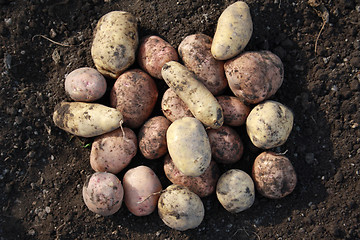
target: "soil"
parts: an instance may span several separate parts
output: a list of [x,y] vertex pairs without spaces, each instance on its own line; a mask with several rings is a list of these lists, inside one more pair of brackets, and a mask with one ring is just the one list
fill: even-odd
[[[156,211],[147,217],[135,217],[123,206],[114,216],[102,217],[89,211],[83,202],[81,192],[85,177],[93,173],[89,163],[90,149],[88,145],[93,139],[74,137],[55,126],[52,121],[52,113],[55,105],[64,100],[70,100],[64,92],[64,78],[70,71],[83,66],[93,67],[90,49],[94,27],[101,16],[112,10],[122,10],[130,12],[137,17],[140,38],[151,33],[160,36],[176,47],[185,36],[199,32],[213,36],[217,20],[222,11],[234,1],[222,0],[121,0],[80,0],[76,1],[34,0],[0,0],[0,123],[0,181],[1,194],[0,239],[212,239],[360,239],[360,198],[360,126],[360,3],[355,0],[332,0],[322,1],[331,16],[318,39],[316,54],[315,45],[323,20],[307,1],[274,0],[246,1],[250,6],[255,30],[246,51],[267,49],[277,54],[283,61],[285,68],[285,79],[283,85],[272,99],[283,103],[292,109],[295,115],[294,128],[286,144],[273,150],[277,152],[285,152],[293,164],[298,176],[298,183],[293,193],[279,200],[268,199],[257,193],[254,205],[246,211],[236,214],[228,213],[219,203],[214,194],[202,199],[206,210],[205,218],[198,228],[182,232],[171,229],[162,222]],[[232,165],[220,165],[221,171],[237,167],[250,173],[252,162],[260,150],[251,146],[242,128],[238,128],[247,149],[241,161]],[[162,170],[162,160],[145,160],[139,152],[128,168],[143,164],[149,166],[157,172],[164,187],[170,184]],[[157,80],[159,90],[162,94],[167,87],[163,82]],[[45,36],[64,45],[55,44],[39,35]],[[161,114],[158,103],[153,115]],[[109,90],[113,81],[108,79]]]

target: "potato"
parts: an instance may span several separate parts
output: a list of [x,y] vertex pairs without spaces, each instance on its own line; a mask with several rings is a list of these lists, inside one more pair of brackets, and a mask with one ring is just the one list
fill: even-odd
[[178,119],[185,117],[193,117],[193,115],[186,104],[184,102],[171,88],[168,88],[163,95],[162,99],[161,104],[162,111],[165,117],[172,122],[173,122]]
[[123,188],[120,181],[114,174],[105,172],[97,172],[87,178],[82,191],[83,199],[88,209],[95,213],[99,214],[103,216],[108,216],[113,214],[117,212],[121,207],[124,194]]
[[173,122],[168,129],[166,135],[168,151],[175,165],[184,175],[196,177],[204,173],[210,164],[211,158],[211,149],[209,139],[205,129],[201,122],[195,118],[189,117],[184,117],[186,118],[179,119]]
[[180,185],[185,187],[196,194],[200,197],[205,197],[211,195],[215,190],[217,181],[219,177],[220,172],[218,167],[215,161],[211,161],[209,166],[204,173],[197,177],[185,176],[182,172],[177,169],[170,156],[171,155],[166,155],[164,159],[164,170],[167,178],[174,184]]
[[91,102],[100,99],[104,95],[106,91],[107,85],[105,78],[95,69],[88,67],[83,67],[74,70],[66,76],[65,81],[65,90],[72,100],[77,101],[87,102]]
[[145,216],[151,214],[155,209],[162,190],[162,186],[159,179],[152,169],[146,166],[138,166],[127,171],[123,178],[123,185],[125,194],[124,201],[127,207],[130,212],[137,216]]
[[213,95],[217,95],[223,92],[228,84],[224,72],[224,62],[217,60],[212,56],[211,52],[211,48],[212,38],[204,34],[199,33],[187,36],[180,44],[178,48],[179,54],[182,59],[185,66],[191,71],[193,71],[198,78],[208,89]]
[[253,205],[255,198],[255,189],[253,181],[249,175],[245,172],[241,170],[237,169],[231,169],[226,172],[222,175],[220,177],[217,184],[216,191],[217,197],[219,201],[226,210],[232,213],[238,213],[245,210],[249,208]]
[[83,137],[92,137],[100,135],[114,130],[120,127],[123,121],[122,113],[114,108],[111,108],[103,105],[94,103],[74,102],[62,102],[55,106],[53,116],[53,120],[56,126],[72,134]]
[[141,41],[138,52],[137,58],[139,65],[142,69],[148,73],[153,77],[160,79],[162,79],[161,70],[162,66],[167,62],[172,61],[179,61],[178,55],[176,49],[167,42],[161,38],[157,36],[147,36]]
[[155,83],[153,79],[146,73],[139,69],[133,69],[127,71],[119,76],[114,85],[110,93],[110,102],[111,106],[116,108],[123,114],[124,122],[125,126],[132,128],[137,128],[141,126],[149,117],[156,103],[158,96],[158,91]]
[[188,189],[184,187],[177,185],[173,184],[166,188],[166,189],[161,195],[158,202],[158,213],[163,222],[169,227],[180,231],[184,231],[189,229],[193,229],[199,226],[203,219],[205,214],[205,210],[202,202],[199,196],[192,192]]
[[138,135],[139,147],[141,152],[145,158],[150,159],[155,159],[159,158],[163,156],[167,153],[166,132],[171,123],[169,120],[162,116],[157,116],[148,120],[141,128]]
[[207,130],[207,132],[211,146],[212,156],[218,163],[229,164],[235,163],[235,162],[239,161],[242,156],[244,147],[239,135],[234,129],[228,126],[223,126],[218,129],[211,129]]
[[230,88],[234,94],[247,104],[256,104],[267,99],[276,93],[282,84],[284,77],[284,68],[282,62],[279,57],[269,51],[260,51],[258,52],[246,52],[241,54],[235,58],[227,61],[224,66],[225,72]]
[[253,144],[257,147],[263,149],[268,149],[280,146],[285,143],[292,130],[294,117],[292,112],[289,108],[279,102],[268,100],[260,104],[259,104],[252,109],[247,119],[246,124],[246,129],[249,137]]
[[130,162],[137,152],[137,140],[136,135],[131,129],[127,128],[117,129],[111,132],[103,134],[95,139],[92,145],[90,156],[90,164],[93,170],[100,172],[110,172],[114,174],[118,173],[126,167]]
[[172,88],[179,97],[183,100],[190,110],[195,117],[199,120],[205,125],[215,129],[221,127],[223,123],[224,119],[222,110],[220,105],[215,98],[211,93],[201,82],[197,80],[196,76],[184,66],[177,62],[172,61],[165,64],[162,69],[162,75],[164,79],[168,86]]
[[255,184],[256,188],[260,194],[268,198],[275,199],[283,198],[293,192],[294,188],[296,187],[297,179],[296,173],[289,159],[285,156],[271,152],[264,152],[255,158],[252,170],[252,174]]
[[231,126],[240,126],[244,124],[245,124],[246,120],[247,117],[250,112],[250,107],[244,104],[239,98],[232,96],[223,95],[221,96],[216,97],[223,110],[224,118],[224,124]]
[[91,48],[91,54],[95,65],[99,72],[108,77],[115,79],[131,65],[135,62],[135,55],[138,45],[138,35],[136,18],[130,13],[122,11],[113,11],[102,16],[98,22],[94,32],[94,36]]
[[218,20],[217,26],[213,40],[211,48],[211,52],[215,59],[222,60],[226,60],[231,58],[239,54],[246,46],[250,40],[253,30],[253,25],[251,17],[250,10],[248,6],[245,2],[241,1],[237,1],[229,6],[223,11]]

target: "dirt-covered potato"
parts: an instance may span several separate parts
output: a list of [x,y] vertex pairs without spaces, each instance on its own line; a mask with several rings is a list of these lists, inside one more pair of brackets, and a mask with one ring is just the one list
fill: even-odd
[[127,71],[119,76],[114,85],[110,93],[110,102],[111,106],[116,108],[123,114],[124,122],[125,126],[132,128],[137,128],[141,126],[149,117],[154,107],[158,97],[158,92],[157,87],[154,80],[146,73],[139,69],[133,69]]
[[247,117],[250,112],[251,108],[243,103],[239,98],[233,96],[221,95],[223,96],[218,96],[216,97],[223,110],[224,118],[224,124],[235,127],[238,126],[245,124],[246,120]]
[[123,177],[124,201],[127,207],[130,212],[137,216],[145,216],[151,214],[155,210],[160,194],[162,187],[161,183],[159,179],[152,169],[146,166],[138,166],[127,171]]
[[114,108],[109,107],[99,104],[94,103],[74,102],[61,102],[55,106],[53,116],[53,120],[56,126],[72,134],[83,137],[92,137],[100,135],[114,130],[120,127],[123,121],[123,117],[121,112]]
[[162,116],[157,116],[152,118],[145,122],[145,123],[141,128],[138,134],[139,147],[141,152],[145,158],[150,159],[156,159],[161,157],[167,153],[166,132],[171,123],[169,120]]
[[268,149],[280,146],[285,143],[292,130],[294,117],[292,112],[289,108],[282,104],[278,102],[270,100],[264,102],[259,104],[252,109],[246,121],[246,127],[249,138],[256,147],[264,149]]
[[246,46],[250,40],[253,30],[253,25],[251,17],[250,10],[248,6],[245,2],[241,1],[237,1],[229,6],[223,11],[218,20],[217,26],[213,40],[211,48],[211,52],[215,59],[222,60],[226,60],[231,58],[235,56],[241,52]]
[[166,189],[161,195],[158,202],[158,212],[160,217],[165,224],[171,228],[181,231],[184,231],[189,229],[193,229],[199,226],[204,218],[205,212],[204,206],[199,196],[198,196],[185,187],[173,184],[166,188]]
[[222,93],[228,85],[224,72],[224,62],[217,60],[212,56],[211,51],[211,47],[212,39],[211,37],[201,33],[190,35],[183,39],[178,48],[179,54],[184,64],[189,70],[193,71],[198,78],[207,88],[213,95],[218,95]]
[[217,184],[216,191],[217,197],[219,201],[226,210],[232,213],[238,213],[245,210],[249,208],[253,205],[255,198],[255,190],[254,183],[251,177],[245,172],[241,170],[237,169],[231,169],[226,172],[222,175],[220,177]]
[[122,11],[113,11],[106,14],[100,18],[95,29],[93,42],[91,48],[91,54],[95,65],[99,72],[106,76],[115,79],[131,65],[135,62],[135,55],[138,45],[138,41],[137,22],[135,17],[130,13]]
[[76,101],[87,102],[91,102],[100,99],[104,95],[106,91],[107,85],[105,78],[95,69],[88,67],[83,67],[74,70],[67,75],[65,79],[65,92],[69,95],[72,100]]
[[102,135],[97,137],[92,144],[90,156],[90,164],[93,170],[100,172],[110,172],[114,174],[118,173],[126,167],[130,162],[137,152],[137,139],[135,133],[131,129],[127,128],[117,129],[111,132]]
[[260,51],[256,52],[245,52],[230,60],[226,61],[224,67],[227,80],[228,80],[229,86],[233,93],[243,101],[249,104],[256,104],[267,99],[275,94],[282,84],[284,77],[284,68],[281,59],[277,56],[269,51]]
[[211,147],[212,155],[213,159],[220,163],[227,164],[231,164],[239,161],[243,154],[243,149],[244,149],[242,141],[238,133],[232,128],[228,126],[223,126],[218,129],[210,129],[206,131],[208,135]]
[[193,117],[193,115],[186,104],[184,102],[171,88],[168,88],[163,95],[162,99],[161,104],[162,111],[165,117],[172,122],[173,122],[178,119],[185,117]]
[[161,70],[162,66],[167,62],[172,61],[177,61],[179,60],[177,52],[175,48],[169,43],[157,36],[148,36],[141,40],[138,51],[137,60],[141,68],[148,73],[153,77],[160,79],[162,79]]
[[184,175],[196,177],[204,173],[210,164],[211,158],[211,149],[209,139],[205,129],[201,122],[195,118],[191,117],[184,117],[186,118],[179,119],[173,122],[168,129],[166,135],[168,151],[175,165]]
[[121,207],[124,194],[123,188],[120,181],[114,174],[105,172],[97,172],[87,178],[82,191],[83,199],[88,209],[95,213],[99,214],[103,216],[108,216],[113,214],[117,212]]
[[297,176],[293,166],[290,161],[286,156],[278,154],[271,152],[263,152],[255,159],[252,170],[252,174],[255,184],[256,188],[260,194],[268,198],[275,199],[283,198],[288,195],[293,191],[296,186],[297,182]]
[[167,178],[174,184],[186,187],[191,191],[198,195],[200,197],[205,197],[211,195],[215,190],[217,181],[219,177],[220,172],[218,167],[215,161],[211,161],[209,166],[204,173],[197,177],[185,176],[182,172],[177,169],[170,156],[171,155],[166,155],[164,159],[164,171]]
[[194,73],[189,70],[183,65],[174,61],[172,61],[165,64],[162,69],[162,74],[163,78],[169,87],[173,89],[178,96],[183,100],[190,110],[195,117],[199,120],[205,125],[215,129],[221,127],[223,123],[224,119],[222,109],[220,105],[210,91],[199,81]]

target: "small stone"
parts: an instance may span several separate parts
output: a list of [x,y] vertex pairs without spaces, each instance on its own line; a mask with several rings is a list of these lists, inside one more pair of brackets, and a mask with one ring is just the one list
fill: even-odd
[[315,158],[314,153],[306,153],[305,158],[306,163],[310,165],[314,163]]
[[19,116],[16,116],[15,118],[15,122],[18,126],[19,125],[23,122],[23,118]]
[[50,36],[51,38],[55,38],[57,35],[57,34],[53,28],[50,30]]
[[45,207],[45,211],[48,215],[51,211],[51,208],[48,206]]
[[339,171],[335,174],[334,179],[336,183],[341,183],[342,182],[344,177],[341,171]]
[[353,91],[357,91],[359,87],[359,81],[354,79],[354,81],[353,79],[350,83],[350,89]]
[[349,61],[352,66],[358,68],[360,68],[360,57],[356,56],[358,57],[352,57],[350,61]]
[[34,234],[36,233],[34,229],[31,229],[28,231],[28,235],[32,236],[36,235]]
[[55,49],[52,54],[52,58],[55,63],[55,64],[59,64],[61,60],[61,57],[58,49]]

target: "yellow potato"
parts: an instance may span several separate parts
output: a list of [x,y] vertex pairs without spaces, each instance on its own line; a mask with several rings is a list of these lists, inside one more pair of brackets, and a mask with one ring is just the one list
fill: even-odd
[[245,47],[248,43],[251,37],[253,30],[253,25],[251,17],[250,10],[247,4],[242,1],[238,1],[227,7],[220,16],[218,20],[217,26],[213,40],[211,48],[211,52],[215,59],[222,60],[226,60],[231,58],[235,56],[241,52]]

